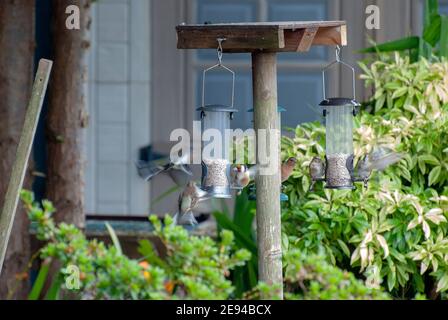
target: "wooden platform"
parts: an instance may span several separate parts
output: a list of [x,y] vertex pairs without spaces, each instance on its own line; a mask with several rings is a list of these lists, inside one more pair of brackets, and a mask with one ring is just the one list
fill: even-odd
[[251,52],[261,50],[269,52],[306,52],[314,45],[338,45],[345,46],[347,42],[345,21],[294,21],[290,22],[272,22],[238,23],[200,24],[181,24],[176,27],[177,35],[177,49],[217,49],[217,38],[225,38],[226,40],[222,42],[223,52]]

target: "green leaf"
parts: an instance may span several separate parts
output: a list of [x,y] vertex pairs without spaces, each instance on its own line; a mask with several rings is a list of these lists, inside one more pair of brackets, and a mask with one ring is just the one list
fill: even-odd
[[240,195],[236,197],[235,205],[234,209],[233,222],[240,227],[242,231],[246,232],[248,234],[252,234],[252,227],[254,216],[255,201],[249,201],[247,187]]
[[442,57],[448,58],[448,16],[442,14],[441,19],[441,29],[440,36],[439,51],[440,49],[439,55]]
[[382,95],[376,100],[375,105],[375,112],[378,112],[384,105],[386,99],[386,95],[384,94]]
[[43,288],[46,281],[51,263],[52,259],[47,259],[42,262],[39,272],[35,281],[32,289],[28,296],[29,301],[30,300],[35,300],[39,299],[40,296]]
[[59,274],[59,275],[55,277],[50,288],[49,289],[45,297],[45,300],[58,300],[59,298],[59,294],[61,287],[62,283],[64,282],[64,278],[63,276]]
[[222,229],[226,229],[232,231],[235,235],[235,241],[241,246],[249,250],[253,254],[251,255],[257,256],[257,248],[255,242],[238,226],[231,221],[228,216],[223,213],[219,212],[214,212],[213,214],[219,225]]
[[344,253],[347,257],[350,257],[350,251],[346,244],[341,240],[339,239],[337,239],[339,245]]
[[418,160],[423,161],[429,164],[434,165],[440,165],[440,163],[438,159],[434,156],[430,154],[425,154],[427,155],[420,155],[418,158]]
[[362,53],[389,52],[394,51],[402,51],[412,49],[418,49],[420,40],[418,36],[412,36],[392,41],[381,44],[378,44],[374,46],[360,50],[359,52]]
[[399,89],[397,89],[397,90],[393,92],[392,97],[392,99],[395,99],[403,96],[408,92],[408,88],[407,87],[403,87]]
[[430,186],[436,183],[439,179],[439,178],[441,171],[441,166],[435,166],[431,171],[428,178],[428,182],[429,186]]
[[116,249],[119,254],[122,254],[122,249],[118,238],[114,230],[108,222],[105,223],[105,224],[110,236],[113,243]]
[[439,292],[448,290],[448,274],[446,274],[439,280],[437,284],[437,288],[436,291]]
[[431,22],[431,17],[437,14],[438,14],[438,0],[425,0],[425,4],[424,11],[425,16],[424,26],[428,26]]
[[438,14],[434,14],[436,15],[431,16],[431,20],[430,24],[426,27],[424,28],[423,33],[423,39],[432,46],[434,47],[440,39],[441,33],[441,16]]
[[390,269],[390,271],[387,275],[387,280],[388,290],[391,291],[392,291],[395,286],[396,282],[396,271],[392,269]]
[[162,268],[167,268],[167,266],[165,262],[161,259],[155,250],[153,244],[147,239],[143,239],[139,241],[138,253],[139,252],[149,263],[153,264]]

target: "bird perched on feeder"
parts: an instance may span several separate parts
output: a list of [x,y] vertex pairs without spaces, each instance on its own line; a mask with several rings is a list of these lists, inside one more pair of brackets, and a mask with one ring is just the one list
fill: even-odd
[[[236,165],[232,171],[232,176],[233,186],[234,186],[240,189],[237,194],[237,195],[241,194],[241,190],[248,186],[250,182],[254,179],[258,171],[258,166],[253,166],[249,168],[245,165]],[[290,157],[282,164],[280,168],[281,174],[281,183],[285,182],[291,175],[298,160],[294,157]]]
[[182,192],[179,196],[178,203],[178,211],[174,217],[174,223],[182,225],[187,224],[193,225],[197,224],[196,218],[194,216],[193,210],[197,207],[200,202],[208,199],[208,193],[197,186],[194,181],[189,181]]
[[240,195],[243,189],[248,186],[250,182],[254,179],[256,174],[257,174],[258,168],[257,166],[253,166],[249,168],[246,165],[242,164],[238,164],[232,168],[231,179],[232,177],[232,186],[237,188],[238,189],[237,195]]
[[173,160],[164,165],[156,165],[140,160],[136,164],[139,176],[146,181],[150,180],[159,174],[164,172],[168,173],[175,183],[180,186],[184,186],[189,181],[190,181],[193,174],[190,167],[187,163],[189,158],[189,154],[182,155],[183,156]]
[[364,187],[367,188],[367,183],[370,177],[373,170],[379,171],[383,171],[389,166],[394,164],[400,161],[404,156],[404,154],[394,152],[389,149],[383,147],[379,147],[373,151],[369,154],[365,155],[362,159],[359,160],[355,169],[352,179],[355,181],[364,181]]
[[281,166],[281,181],[282,183],[289,179],[289,178],[293,172],[294,169],[297,162],[297,159],[294,157],[289,157]]
[[325,165],[324,161],[320,158],[316,156],[315,156],[310,163],[309,167],[309,171],[311,179],[310,191],[313,191],[316,181],[321,181],[324,179],[325,173]]

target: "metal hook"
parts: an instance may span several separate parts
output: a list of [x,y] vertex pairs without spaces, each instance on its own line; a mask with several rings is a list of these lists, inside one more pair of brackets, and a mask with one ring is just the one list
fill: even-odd
[[346,63],[340,59],[340,53],[341,49],[339,45],[337,45],[335,50],[336,60],[327,65],[326,67],[322,69],[323,96],[324,100],[326,100],[326,93],[325,74],[326,70],[327,70],[335,64],[341,64],[344,66],[348,67],[352,72],[352,80],[353,100],[357,99],[356,98],[356,94],[355,71],[354,67]]
[[226,40],[226,38],[217,38],[218,46],[217,50],[218,62],[219,65],[222,65],[222,57],[223,53],[222,42]]
[[231,107],[233,107],[234,103],[235,81],[235,72],[229,68],[222,64],[222,55],[223,53],[222,42],[226,40],[226,38],[217,38],[218,46],[217,51],[218,59],[218,63],[208,68],[203,71],[202,92],[202,107],[206,106],[205,105],[205,87],[206,73],[211,70],[217,68],[221,68],[230,73],[231,73],[232,77],[232,90],[231,103]]
[[336,61],[338,62],[342,61],[340,59],[340,53],[341,49],[339,45],[337,45],[335,51]]

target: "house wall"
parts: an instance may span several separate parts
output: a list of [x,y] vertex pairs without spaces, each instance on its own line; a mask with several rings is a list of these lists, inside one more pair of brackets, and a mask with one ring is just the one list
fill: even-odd
[[133,165],[138,156],[138,149],[150,143],[150,86],[151,82],[150,63],[150,3],[146,0],[109,0],[97,2],[92,9],[92,45],[89,58],[89,80],[88,84],[90,125],[87,135],[86,204],[87,214],[102,215],[146,215],[148,211],[149,197],[149,186],[139,178]]

